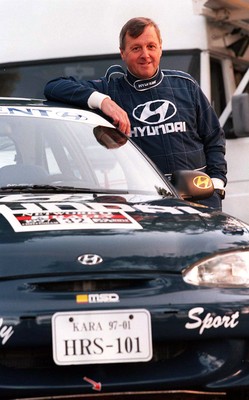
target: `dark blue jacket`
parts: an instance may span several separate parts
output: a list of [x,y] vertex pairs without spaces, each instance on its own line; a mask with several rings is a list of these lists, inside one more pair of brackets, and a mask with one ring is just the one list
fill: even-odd
[[178,169],[198,169],[207,173],[210,177],[222,179],[225,184],[227,168],[224,156],[225,152],[225,138],[217,117],[209,102],[197,83],[189,74],[174,70],[159,70],[155,76],[146,80],[139,80],[128,72],[124,73],[119,66],[111,66],[104,77],[97,80],[87,81],[80,81],[72,77],[55,79],[46,84],[45,95],[49,100],[60,101],[85,108],[88,106],[88,98],[95,90],[108,95],[121,107],[128,113],[132,128],[131,135],[132,140],[151,158],[163,173],[167,175]]

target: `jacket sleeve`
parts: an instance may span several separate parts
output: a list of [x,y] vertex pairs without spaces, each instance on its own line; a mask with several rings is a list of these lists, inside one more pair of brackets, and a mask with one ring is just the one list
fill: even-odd
[[225,158],[225,135],[223,130],[220,125],[217,115],[199,86],[197,86],[196,98],[197,104],[197,128],[200,136],[204,144],[204,150],[206,157],[207,168],[206,173],[212,178],[217,178],[221,179],[224,183],[225,186],[227,182],[226,173],[227,175],[227,164]]
[[107,82],[105,78],[99,79],[95,81],[81,81],[73,77],[61,77],[50,81],[45,85],[44,94],[47,99],[51,101],[58,101],[80,107],[84,108],[88,107],[88,99],[93,92],[96,91],[108,95],[108,89]]

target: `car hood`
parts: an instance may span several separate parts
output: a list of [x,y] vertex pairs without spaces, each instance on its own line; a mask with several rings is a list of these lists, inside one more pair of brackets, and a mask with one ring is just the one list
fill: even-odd
[[[3,196],[0,199],[0,263],[1,279],[17,277],[49,276],[87,274],[96,274],[100,272],[140,272],[178,272],[200,259],[215,253],[244,248],[249,242],[249,226],[234,218],[214,210],[175,198],[156,200],[147,196],[103,196],[59,194],[51,195],[37,195],[27,194]],[[103,261],[95,265],[81,264],[90,254]]]

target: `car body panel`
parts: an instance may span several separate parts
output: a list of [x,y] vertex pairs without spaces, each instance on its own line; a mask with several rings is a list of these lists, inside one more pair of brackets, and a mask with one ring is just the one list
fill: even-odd
[[[90,382],[98,382],[100,391],[104,393],[175,390],[227,391],[249,386],[248,327],[249,287],[205,286],[190,284],[183,279],[183,274],[195,263],[228,254],[247,253],[249,249],[249,225],[221,212],[196,203],[183,200],[150,162],[130,144],[121,144],[121,151],[103,149],[103,143],[91,142],[86,155],[80,144],[74,150],[75,158],[66,158],[76,137],[71,130],[71,122],[93,128],[100,125],[113,129],[109,122],[89,112],[49,106],[37,101],[18,100],[14,103],[3,98],[0,110],[0,151],[5,155],[0,162],[13,165],[13,147],[6,139],[8,131],[5,119],[3,125],[1,117],[8,115],[13,123],[20,113],[35,126],[33,119],[46,120],[61,131],[67,126],[70,133],[70,141],[63,141],[64,160],[70,160],[68,166],[75,175],[73,180],[63,181],[68,171],[62,173],[58,187],[58,172],[54,166],[57,155],[58,167],[62,159],[59,140],[48,152],[41,153],[43,140],[35,153],[39,155],[40,165],[47,166],[40,154],[48,155],[47,161],[53,160],[52,171],[48,169],[54,180],[40,182],[35,175],[28,184],[20,164],[20,179],[0,186],[0,398],[91,394],[95,388]],[[102,349],[100,321],[104,312],[114,320],[125,314],[135,317],[140,312],[150,316],[148,327],[152,340],[152,358],[145,361],[128,360],[94,361],[96,353]],[[79,355],[82,359],[62,366],[54,356],[57,339],[55,320],[64,314],[72,320],[79,318],[65,343],[64,360],[69,351],[71,359]],[[143,338],[144,325],[135,337],[131,336],[126,319],[120,329],[127,354],[133,351],[134,340]],[[93,161],[91,172],[99,171],[92,181],[96,187],[86,187],[81,183],[80,174],[86,171],[89,160]],[[122,182],[117,182],[116,168],[110,160],[114,153],[121,160]],[[24,130],[19,142],[22,147],[22,159],[28,156],[32,162],[32,135],[28,152],[22,142],[26,140]],[[100,167],[107,172],[112,169],[112,174],[98,180]],[[143,168],[135,170],[133,156],[140,162]],[[110,347],[120,337],[112,337],[110,331]],[[93,131],[85,131],[84,135],[91,137]],[[82,346],[76,348],[76,335]],[[92,357],[93,361],[84,362],[84,357]],[[7,183],[9,178],[4,173],[2,177]],[[81,169],[78,165],[79,160],[85,166]],[[148,172],[143,176],[144,167]],[[50,157],[54,150],[55,158]],[[114,187],[105,186],[107,182]]]

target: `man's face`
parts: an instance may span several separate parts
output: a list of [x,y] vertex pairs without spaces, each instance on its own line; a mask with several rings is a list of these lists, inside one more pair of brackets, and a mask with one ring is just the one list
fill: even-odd
[[136,38],[132,38],[129,34],[126,34],[125,39],[125,50],[120,50],[122,59],[126,64],[128,69],[132,74],[141,79],[147,79],[152,77],[156,72],[159,65],[162,52],[162,47],[154,27],[152,26],[147,26],[142,34]]

